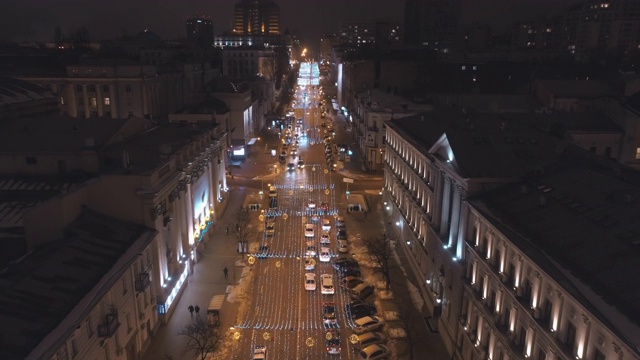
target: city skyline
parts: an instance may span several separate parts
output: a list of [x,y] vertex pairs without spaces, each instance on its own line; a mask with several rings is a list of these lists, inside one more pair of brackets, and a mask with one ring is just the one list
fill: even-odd
[[[86,0],[66,1],[52,1],[32,0],[28,2],[8,4],[0,17],[0,33],[4,34],[2,40],[19,41],[52,41],[55,27],[60,27],[64,34],[82,27],[88,28],[91,41],[113,38],[123,34],[134,35],[146,29],[154,32],[166,39],[186,38],[184,23],[188,17],[201,14],[211,17],[216,35],[231,30],[233,25],[234,6],[237,1],[216,1],[192,0],[178,4],[165,0],[143,0],[133,3],[118,0],[107,3],[93,3]],[[304,41],[318,41],[324,32],[337,32],[341,23],[350,22],[365,22],[381,19],[403,23],[405,2],[399,3],[388,0],[351,0],[347,3],[335,0],[311,1],[280,0],[275,2],[280,7],[282,32],[287,29]],[[497,33],[506,30],[512,21],[534,18],[540,14],[554,15],[576,0],[521,0],[517,1],[501,0],[463,0],[462,23],[490,23]]]

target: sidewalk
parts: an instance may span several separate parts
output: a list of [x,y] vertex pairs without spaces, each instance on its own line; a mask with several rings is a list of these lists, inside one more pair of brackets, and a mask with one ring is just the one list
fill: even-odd
[[[242,268],[236,268],[233,263],[241,257],[237,254],[237,243],[225,234],[226,223],[231,221],[234,215],[243,203],[247,189],[233,187],[231,191],[229,203],[217,226],[213,227],[208,233],[209,238],[204,251],[201,255],[201,259],[195,266],[194,273],[188,276],[186,286],[178,302],[173,304],[176,308],[174,314],[166,324],[162,325],[154,337],[150,346],[143,358],[144,360],[193,359],[195,354],[185,354],[184,339],[177,334],[183,326],[192,320],[188,308],[191,305],[200,307],[199,317],[207,317],[206,310],[213,295],[224,294],[228,286],[239,280]],[[236,306],[224,302],[221,322],[225,324],[235,321]],[[227,281],[225,280],[223,270],[225,266],[229,269]]]

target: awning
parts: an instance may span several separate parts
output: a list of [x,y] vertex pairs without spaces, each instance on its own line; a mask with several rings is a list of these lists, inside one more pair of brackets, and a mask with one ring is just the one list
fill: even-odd
[[247,144],[247,146],[251,146],[254,145],[257,140],[257,138],[252,138]]

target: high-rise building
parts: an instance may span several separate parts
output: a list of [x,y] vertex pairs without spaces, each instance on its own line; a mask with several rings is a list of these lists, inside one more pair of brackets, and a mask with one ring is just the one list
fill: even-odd
[[212,47],[214,42],[214,34],[213,23],[211,19],[205,16],[195,16],[187,19],[186,25],[187,37],[190,43],[198,47]]
[[566,14],[564,39],[565,43],[565,49],[572,54],[579,60],[587,60],[590,54],[602,50],[616,49],[628,50],[637,48],[640,43],[640,0],[623,0],[603,1],[587,0],[572,6]]
[[405,5],[405,41],[407,44],[420,45],[424,45],[437,50],[442,53],[448,53],[454,45],[460,20],[461,8],[461,0],[406,0]]
[[249,35],[280,35],[280,13],[278,5],[274,2],[269,0],[242,0],[235,5],[234,25],[233,30],[234,34]]

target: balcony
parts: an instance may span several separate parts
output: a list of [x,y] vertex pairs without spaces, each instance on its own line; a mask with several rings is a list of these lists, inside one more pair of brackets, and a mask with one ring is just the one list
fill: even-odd
[[140,292],[142,292],[146,290],[150,285],[150,277],[148,272],[145,272],[138,274],[138,279],[134,281],[135,291]]
[[98,325],[98,336],[104,338],[108,338],[114,335],[118,328],[120,324],[118,320],[118,314],[117,310],[112,308],[109,311],[105,317],[103,322]]

